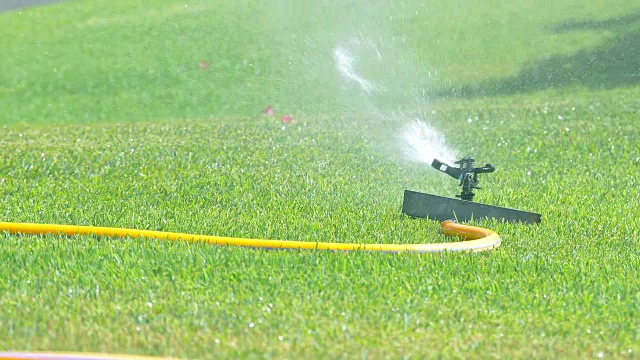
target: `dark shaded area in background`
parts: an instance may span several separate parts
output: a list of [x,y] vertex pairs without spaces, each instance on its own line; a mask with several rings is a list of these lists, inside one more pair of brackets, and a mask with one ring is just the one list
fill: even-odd
[[600,21],[585,21],[565,22],[551,28],[550,32],[555,34],[583,30],[600,30],[612,32],[615,36],[610,40],[596,48],[585,49],[571,55],[557,55],[534,63],[526,67],[517,74],[508,78],[486,80],[473,85],[447,89],[438,93],[438,97],[468,97],[499,96],[538,91],[551,88],[560,88],[572,85],[579,85],[594,89],[610,89],[619,87],[634,86],[640,85],[640,11],[627,16]]
[[44,5],[52,3],[56,3],[64,0],[0,0],[0,12],[5,11],[14,10],[20,8],[33,6]]

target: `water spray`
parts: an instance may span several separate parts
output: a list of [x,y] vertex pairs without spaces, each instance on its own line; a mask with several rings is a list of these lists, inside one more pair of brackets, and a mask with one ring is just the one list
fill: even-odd
[[397,139],[403,151],[406,158],[412,161],[427,164],[431,164],[437,158],[449,162],[455,161],[457,157],[454,152],[447,146],[444,136],[433,127],[421,120],[416,119],[404,126]]
[[337,46],[334,50],[334,60],[337,68],[344,80],[348,82],[354,82],[368,95],[370,95],[374,89],[374,84],[358,75],[354,68],[355,59],[348,49],[341,46]]

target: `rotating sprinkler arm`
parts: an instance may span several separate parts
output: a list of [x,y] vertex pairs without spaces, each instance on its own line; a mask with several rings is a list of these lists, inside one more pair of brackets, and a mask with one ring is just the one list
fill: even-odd
[[474,159],[470,156],[454,162],[460,167],[453,167],[442,162],[436,159],[431,163],[432,167],[451,176],[452,177],[458,179],[462,188],[461,195],[455,195],[463,200],[472,201],[474,196],[473,189],[480,189],[477,175],[481,173],[489,173],[495,171],[495,167],[491,164],[487,164],[483,167],[474,167]]
[[454,178],[459,179],[461,178],[462,173],[461,169],[453,167],[442,162],[437,159],[434,159],[431,165],[434,168],[449,175]]

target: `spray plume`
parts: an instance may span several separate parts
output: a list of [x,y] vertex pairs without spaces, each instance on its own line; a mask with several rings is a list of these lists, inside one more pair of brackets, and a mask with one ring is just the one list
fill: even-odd
[[436,158],[451,164],[455,161],[456,157],[455,153],[448,148],[442,134],[425,122],[419,120],[415,120],[405,125],[400,132],[399,136],[404,154],[408,159],[430,165]]
[[344,80],[350,82],[354,82],[358,84],[362,90],[367,94],[371,94],[374,89],[374,87],[370,81],[364,79],[355,72],[354,67],[354,58],[350,51],[342,46],[338,45],[334,51],[334,58],[336,65],[336,67]]
[[443,135],[430,125],[428,118],[415,116],[416,112],[424,111],[426,106],[424,97],[430,74],[416,64],[417,57],[411,47],[412,41],[402,32],[402,27],[396,22],[423,10],[423,4],[353,0],[320,0],[313,2],[284,1],[275,6],[269,5],[265,11],[273,13],[276,32],[270,42],[287,50],[283,57],[273,57],[272,68],[279,72],[279,77],[296,79],[286,83],[281,93],[289,107],[295,107],[298,112],[315,113],[330,111],[353,114],[351,122],[360,135],[374,141],[376,149],[383,151],[389,156],[404,155],[406,159],[419,162],[428,162],[435,157],[445,161],[455,159],[454,152],[446,146]]
[[[406,116],[396,113],[392,115],[386,114],[373,104],[371,99],[376,95],[379,89],[371,80],[366,79],[355,70],[356,58],[353,51],[342,45],[337,45],[334,50],[335,67],[345,82],[357,84],[368,100],[370,109],[375,110],[375,115],[382,118],[387,126],[391,125],[395,133],[394,139],[407,160],[423,163],[431,164],[435,158],[451,163],[455,161],[456,155],[447,145],[443,135],[423,120]],[[377,60],[382,60],[383,57],[379,48],[369,40],[366,44],[374,50]],[[362,45],[362,41],[351,41],[355,44]],[[401,123],[406,124],[398,129]]]

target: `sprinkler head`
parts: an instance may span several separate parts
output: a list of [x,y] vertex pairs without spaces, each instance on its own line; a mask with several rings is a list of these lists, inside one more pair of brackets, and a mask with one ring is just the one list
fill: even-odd
[[458,167],[451,166],[436,159],[432,162],[431,166],[436,169],[447,174],[452,177],[460,181],[459,185],[462,189],[461,194],[455,196],[463,199],[461,200],[473,201],[474,196],[473,189],[481,189],[479,186],[478,174],[494,172],[496,169],[493,165],[487,164],[482,167],[474,167],[475,160],[470,156],[457,160],[455,163]]

